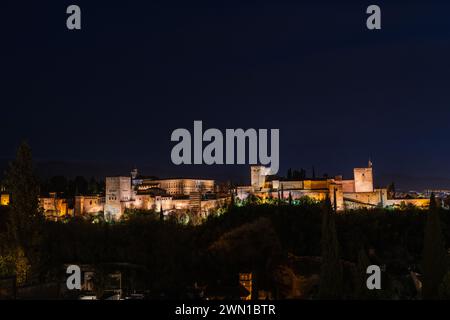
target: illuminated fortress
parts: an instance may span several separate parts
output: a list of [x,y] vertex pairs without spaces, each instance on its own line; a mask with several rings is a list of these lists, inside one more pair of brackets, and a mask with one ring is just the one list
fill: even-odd
[[346,180],[341,176],[337,176],[333,178],[327,178],[295,180],[285,180],[275,177],[269,175],[269,169],[263,166],[251,166],[251,185],[236,188],[236,196],[241,200],[247,199],[250,195],[254,195],[263,200],[270,198],[286,199],[290,198],[294,201],[306,196],[318,201],[324,200],[329,197],[332,204],[336,206],[336,211],[341,211],[350,209],[371,208],[398,207],[404,205],[411,205],[424,208],[428,207],[429,203],[429,199],[389,199],[387,189],[383,188],[375,189],[373,185],[373,171],[372,164],[369,160],[368,166],[364,168],[353,168],[353,180]]
[[[47,197],[39,197],[40,205],[47,217],[57,219],[66,215],[86,216],[87,215],[96,216],[100,214],[109,220],[119,220],[128,210],[151,210],[165,216],[173,216],[183,221],[195,221],[199,223],[211,214],[216,213],[230,202],[232,192],[238,202],[248,200],[250,196],[255,196],[263,202],[267,202],[271,199],[278,199],[286,202],[292,200],[294,204],[305,197],[318,201],[325,200],[328,196],[337,211],[357,209],[386,208],[404,208],[408,206],[413,206],[419,208],[427,208],[429,204],[429,198],[407,198],[397,199],[390,194],[386,188],[374,188],[374,181],[372,164],[370,160],[367,167],[353,169],[353,179],[345,179],[340,175],[333,178],[318,178],[288,179],[270,175],[270,168],[262,166],[250,166],[250,173],[251,182],[249,186],[239,186],[230,190],[226,187],[219,187],[214,180],[203,179],[181,178],[160,179],[153,177],[140,176],[136,168],[127,176],[105,177],[105,195],[76,195],[71,208],[71,199],[59,198],[56,193],[52,193]],[[8,194],[2,194],[1,205],[8,205],[9,199]]]

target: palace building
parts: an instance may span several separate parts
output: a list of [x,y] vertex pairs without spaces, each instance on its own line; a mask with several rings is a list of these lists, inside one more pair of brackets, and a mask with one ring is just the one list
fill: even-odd
[[105,216],[114,219],[119,219],[126,209],[134,209],[153,210],[156,212],[160,212],[165,215],[176,214],[188,214],[192,217],[193,216],[204,218],[212,212],[225,205],[230,200],[229,196],[216,193],[214,180],[183,178],[159,179],[148,177],[139,176],[137,169],[133,169],[130,176],[110,177],[106,177],[106,187],[104,209]]
[[[73,198],[64,198],[53,192],[39,198],[39,206],[47,218],[56,220],[69,216],[96,216],[101,215],[110,220],[119,220],[127,210],[150,210],[166,216],[172,215],[184,221],[194,220],[199,221],[229,204],[231,197],[228,186],[216,185],[214,180],[207,179],[177,178],[161,179],[154,177],[147,177],[139,175],[137,169],[132,170],[130,176],[123,176],[105,177],[105,193],[94,195],[78,195]],[[336,210],[341,211],[365,208],[404,208],[411,206],[426,209],[429,205],[429,198],[409,195],[401,199],[395,198],[395,193],[390,192],[385,188],[374,188],[373,164],[369,160],[368,167],[353,168],[353,179],[344,179],[341,174],[332,178],[306,178],[297,180],[278,177],[270,175],[270,168],[258,165],[250,167],[250,185],[237,187],[233,189],[236,201],[244,201],[251,196],[255,196],[263,201],[271,199],[292,200],[295,204],[299,199],[306,197],[319,201],[329,198]],[[5,189],[1,189],[0,206],[9,206],[9,195]]]

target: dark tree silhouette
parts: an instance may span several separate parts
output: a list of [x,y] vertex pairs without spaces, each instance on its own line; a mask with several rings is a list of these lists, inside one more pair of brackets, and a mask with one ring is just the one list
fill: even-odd
[[343,285],[343,273],[342,266],[339,255],[339,246],[335,224],[335,214],[331,205],[330,199],[328,197],[324,203],[322,217],[322,237],[321,241],[322,253],[322,261],[320,277],[319,296],[322,299],[338,299],[342,297]]
[[447,271],[447,253],[445,249],[444,241],[441,228],[441,224],[439,215],[439,211],[437,208],[434,194],[432,192],[430,199],[430,205],[427,218],[424,237],[423,258],[423,262],[422,266],[423,270],[423,280],[422,295],[424,299],[434,299],[438,298],[439,288]]
[[39,185],[36,177],[34,173],[31,150],[27,143],[23,142],[18,149],[16,159],[12,161],[6,174],[6,186],[11,195],[11,212],[8,227],[9,235],[12,241],[11,245],[18,249],[23,250],[26,257],[33,268],[38,268],[40,260],[40,244],[42,237],[42,229],[43,217],[39,209],[38,199],[39,195]]
[[293,176],[292,175],[292,170],[290,167],[287,172],[287,180],[291,180]]
[[370,264],[370,261],[368,257],[364,248],[361,248],[358,254],[358,258],[355,273],[355,299],[368,299],[370,296],[370,294],[366,284],[367,278],[367,268]]

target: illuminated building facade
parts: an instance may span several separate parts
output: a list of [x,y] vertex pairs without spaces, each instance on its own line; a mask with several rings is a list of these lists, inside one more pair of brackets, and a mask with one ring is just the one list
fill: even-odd
[[105,204],[105,196],[93,195],[95,196],[75,196],[74,213],[78,216],[87,214],[90,215],[95,215],[101,213],[103,213]]
[[142,178],[140,179],[133,179],[133,185],[140,191],[145,191],[150,189],[159,188],[165,190],[166,193],[172,196],[188,196],[192,193],[196,193],[197,192],[203,194],[208,193],[214,193],[215,189],[215,184],[214,180],[196,179],[188,179],[184,178],[172,179],[160,179]]
[[0,206],[9,206],[10,202],[10,197],[9,193],[6,192],[6,188],[2,185],[0,185]]
[[[214,180],[181,178],[179,179],[160,179],[139,177],[136,168],[131,172],[131,176],[111,177],[106,177],[106,188],[104,206],[105,217],[109,217],[114,220],[119,219],[126,209],[135,209],[152,210],[165,214],[163,215],[188,213],[203,218],[223,206],[229,201],[229,197],[221,197],[215,194],[215,185]],[[90,204],[91,199],[84,197],[79,197],[80,206],[76,206],[82,214],[88,213],[86,203],[88,200]],[[96,211],[102,206],[100,202],[98,206],[94,206],[91,210]],[[84,205],[80,204],[83,198]]]
[[63,198],[59,198],[56,193],[50,193],[48,197],[39,197],[39,206],[42,211],[47,218],[53,219],[57,219],[64,216],[73,214],[73,210],[69,210],[67,199]]
[[105,216],[114,220],[118,219],[122,214],[127,206],[132,200],[131,177],[123,176],[118,176],[116,177],[106,177],[105,196],[105,201],[104,212]]
[[[96,216],[103,213],[106,219],[116,220],[120,218],[127,209],[151,210],[165,215],[186,216],[190,219],[203,219],[227,205],[231,198],[227,191],[220,191],[216,188],[214,180],[181,178],[175,179],[161,179],[139,176],[135,168],[129,176],[106,177],[105,195],[85,195],[75,196],[74,201],[70,199],[59,198],[55,193],[39,198],[39,204],[46,217],[56,219],[70,215],[82,216],[87,215]],[[251,166],[250,171],[251,185],[235,188],[236,199],[243,200],[247,199],[249,195],[255,195],[263,201],[270,199],[277,199],[297,201],[303,197],[307,197],[319,201],[329,198],[331,202],[337,211],[366,208],[386,207],[403,208],[410,206],[425,208],[429,206],[429,198],[412,198],[396,199],[390,198],[386,188],[374,188],[373,171],[370,161],[368,167],[353,169],[353,179],[346,179],[342,177],[295,180],[288,180],[269,175],[270,169],[263,166]],[[1,193],[0,205],[9,205],[9,197],[8,193]]]
[[3,206],[8,206],[10,202],[10,198],[9,194],[5,193],[2,193],[0,196],[0,205]]
[[241,300],[250,300],[252,299],[253,287],[253,277],[252,273],[239,273],[239,281],[240,285],[246,289],[249,293],[249,295],[244,297],[241,297]]

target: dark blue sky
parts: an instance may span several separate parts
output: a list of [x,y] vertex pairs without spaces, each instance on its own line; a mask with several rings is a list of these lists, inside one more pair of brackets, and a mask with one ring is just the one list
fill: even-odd
[[[98,166],[100,174],[127,173],[133,164],[143,169],[146,175],[196,175],[237,179],[248,176],[247,166],[177,167],[170,162],[170,132],[179,127],[191,129],[194,120],[203,120],[205,127],[226,128],[280,128],[280,173],[284,174],[288,167],[310,169],[313,164],[319,173],[342,174],[350,177],[352,167],[365,165],[369,157],[373,159],[377,183],[384,184],[395,178],[406,188],[430,186],[450,187],[450,150],[448,146],[450,109],[450,5],[443,1],[357,1],[263,2],[113,1],[3,1],[0,5],[0,54],[1,158],[9,159],[22,138],[29,141],[39,162],[61,161],[55,173],[73,174],[79,168]],[[382,8],[382,31],[368,31],[365,26],[367,5],[376,3]],[[66,6],[77,3],[82,9],[82,31],[66,30]]]

